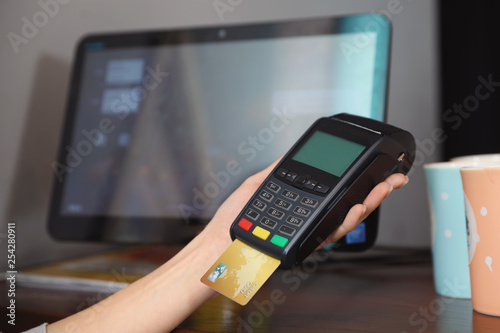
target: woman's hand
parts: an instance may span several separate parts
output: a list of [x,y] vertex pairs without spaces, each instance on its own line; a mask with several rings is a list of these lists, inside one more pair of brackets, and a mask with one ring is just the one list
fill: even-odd
[[[220,207],[212,220],[206,228],[203,233],[207,235],[210,242],[215,247],[215,251],[220,254],[232,243],[229,234],[230,226],[258,188],[273,169],[279,161],[278,160],[264,170],[248,178]],[[342,224],[331,234],[327,238],[318,248],[322,247],[339,239],[351,231],[371,213],[377,208],[380,204],[394,189],[398,189],[408,183],[408,177],[402,174],[393,174],[380,183],[371,191],[362,204],[358,204],[352,207],[346,216]]]

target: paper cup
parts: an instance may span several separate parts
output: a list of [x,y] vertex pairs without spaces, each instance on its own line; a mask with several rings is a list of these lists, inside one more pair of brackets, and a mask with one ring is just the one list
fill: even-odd
[[464,201],[460,172],[460,168],[464,163],[443,162],[424,165],[429,200],[432,238],[432,250],[434,281],[436,292],[441,295],[456,298],[471,298],[470,281],[468,262],[467,237]]
[[494,167],[467,167],[460,170],[463,185],[467,223],[469,263],[471,282],[472,306],[477,312],[494,316],[500,316],[500,166]]

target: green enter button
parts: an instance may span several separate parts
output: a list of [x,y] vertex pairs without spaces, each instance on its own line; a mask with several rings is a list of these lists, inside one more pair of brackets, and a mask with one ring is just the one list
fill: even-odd
[[286,238],[278,235],[274,235],[271,240],[271,243],[280,247],[284,247],[288,242],[289,240]]

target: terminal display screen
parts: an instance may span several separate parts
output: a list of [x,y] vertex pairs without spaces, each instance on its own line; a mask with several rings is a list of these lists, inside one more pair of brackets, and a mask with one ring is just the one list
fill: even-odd
[[311,166],[339,177],[343,174],[362,152],[366,147],[362,145],[322,131],[316,131],[292,158],[297,161]]

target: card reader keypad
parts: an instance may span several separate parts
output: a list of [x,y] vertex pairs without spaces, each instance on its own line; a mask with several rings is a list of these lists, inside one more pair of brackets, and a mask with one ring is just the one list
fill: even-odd
[[[291,239],[295,236],[306,221],[320,205],[322,197],[314,196],[299,190],[295,190],[288,185],[278,181],[267,181],[254,198],[246,209],[244,216],[238,225],[246,231],[251,231],[253,235],[278,247],[285,247]],[[307,180],[303,181],[306,187]]]

